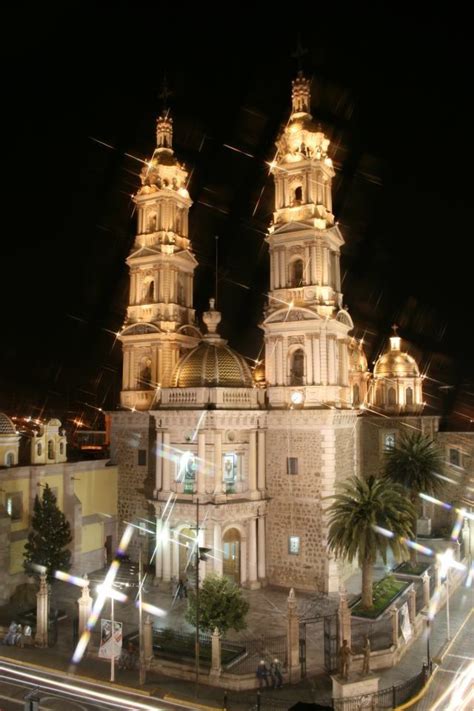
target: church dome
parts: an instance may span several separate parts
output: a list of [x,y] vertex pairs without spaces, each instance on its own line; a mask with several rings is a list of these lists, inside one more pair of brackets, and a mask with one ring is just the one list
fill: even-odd
[[195,348],[181,358],[176,367],[172,377],[172,387],[186,388],[193,387],[253,387],[251,372],[243,357],[226,345],[203,341]]
[[208,330],[200,344],[182,357],[178,363],[171,378],[171,386],[179,388],[204,387],[239,387],[250,388],[254,386],[250,369],[243,357],[228,346],[225,340],[219,337],[216,331],[221,318],[220,313],[214,309],[214,299],[210,299],[210,310],[204,313],[203,318]]
[[16,429],[11,419],[4,413],[0,413],[0,435],[13,435],[17,434]]
[[391,347],[389,351],[378,358],[374,368],[374,376],[380,378],[391,378],[420,377],[419,368],[414,358],[407,353],[400,351],[400,338],[396,336],[390,338]]

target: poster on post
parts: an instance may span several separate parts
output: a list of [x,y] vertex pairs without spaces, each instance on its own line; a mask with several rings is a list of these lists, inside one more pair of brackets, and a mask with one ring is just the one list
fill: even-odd
[[409,611],[408,604],[405,602],[400,608],[399,612],[401,619],[401,632],[406,643],[411,639],[412,635],[412,628],[409,615]]
[[107,659],[111,659],[112,655],[116,658],[120,657],[122,646],[122,622],[114,622],[114,630],[112,635],[112,624],[111,620],[101,619],[101,638],[99,650],[99,657]]

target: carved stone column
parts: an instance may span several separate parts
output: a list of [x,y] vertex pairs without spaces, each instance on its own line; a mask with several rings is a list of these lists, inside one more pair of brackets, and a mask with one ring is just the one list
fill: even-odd
[[37,596],[37,610],[36,625],[35,646],[38,647],[44,648],[48,646],[48,618],[49,606],[48,601],[49,593],[46,575],[47,574],[43,573],[40,576],[40,586],[36,596]]
[[300,681],[301,674],[301,670],[299,658],[299,618],[297,612],[297,603],[293,587],[291,589],[287,601],[287,650],[289,681],[291,683],[296,683]]

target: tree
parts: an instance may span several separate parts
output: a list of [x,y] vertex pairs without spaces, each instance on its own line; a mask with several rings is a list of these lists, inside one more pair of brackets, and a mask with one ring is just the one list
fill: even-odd
[[29,534],[24,553],[24,567],[26,571],[31,573],[32,564],[46,566],[48,578],[51,578],[56,570],[67,571],[70,567],[71,552],[67,547],[72,540],[70,525],[62,511],[58,508],[56,496],[47,483],[43,491],[42,500],[36,495],[34,505],[34,511],[32,519],[32,529]]
[[[327,511],[329,518],[328,546],[335,556],[352,562],[356,556],[362,571],[362,606],[367,609],[373,607],[373,566],[379,553],[385,564],[388,548],[392,550],[396,559],[400,560],[407,556],[407,547],[400,537],[407,538],[412,537],[413,506],[404,493],[403,488],[385,478],[377,479],[371,477],[365,481],[354,476],[341,484],[338,493],[332,497],[334,501]],[[391,538],[379,532],[373,526],[387,529],[394,534]]]
[[[423,493],[433,496],[439,494],[442,488],[442,484],[437,474],[442,466],[442,459],[440,451],[432,440],[425,436],[420,432],[405,434],[394,447],[386,450],[385,455],[385,476],[408,491],[414,509],[412,525],[413,531],[416,537],[417,510],[419,510],[419,494]],[[416,562],[416,552],[412,549],[411,556],[412,563]]]
[[[199,591],[199,603],[200,629],[212,633],[216,627],[223,636],[228,629],[239,631],[246,628],[245,617],[249,609],[249,604],[243,597],[241,589],[226,577],[222,577],[216,574],[211,574],[206,576]],[[188,607],[185,614],[185,619],[194,626],[196,619],[196,598],[195,591],[190,591],[188,599]]]

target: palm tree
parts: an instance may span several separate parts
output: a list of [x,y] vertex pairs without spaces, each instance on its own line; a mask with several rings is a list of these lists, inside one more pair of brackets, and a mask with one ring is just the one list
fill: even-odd
[[[442,459],[440,451],[432,440],[419,432],[403,435],[399,443],[385,452],[385,468],[384,473],[387,478],[400,485],[409,492],[410,499],[414,507],[412,527],[416,537],[417,512],[419,509],[419,494],[423,493],[434,496],[440,493],[443,484],[437,475],[442,466]],[[416,563],[416,551],[412,549],[411,554],[412,563]]]
[[[334,501],[327,511],[329,518],[328,548],[338,557],[352,562],[357,555],[362,572],[362,606],[367,609],[373,607],[373,565],[379,553],[385,564],[388,548],[392,550],[397,561],[407,556],[407,548],[401,537],[409,539],[412,535],[411,523],[413,519],[413,507],[400,486],[391,482],[387,478],[376,479],[372,476],[365,481],[354,476],[342,483],[339,492],[333,497]],[[382,534],[375,526],[386,529],[395,535],[391,536]]]

